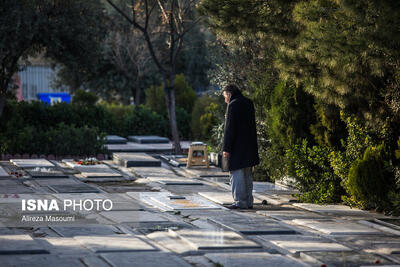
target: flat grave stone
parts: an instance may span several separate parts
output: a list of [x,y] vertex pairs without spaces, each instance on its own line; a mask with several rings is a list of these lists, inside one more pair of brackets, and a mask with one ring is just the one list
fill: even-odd
[[124,234],[123,232],[114,226],[110,225],[88,224],[84,224],[86,225],[75,225],[61,226],[57,225],[49,226],[50,228],[58,234],[63,237],[88,236],[107,236]]
[[378,220],[359,220],[358,222],[369,227],[380,230],[380,231],[395,235],[400,235],[400,229],[395,226],[395,225],[384,223],[382,221]]
[[168,209],[173,210],[197,209],[221,209],[222,207],[218,205],[217,205],[210,201],[195,195],[184,196],[184,198],[178,199],[174,199],[170,197],[172,196],[160,195],[156,195],[149,198],[155,202],[156,202],[161,205]]
[[78,242],[92,251],[96,253],[119,252],[152,251],[157,250],[156,248],[145,242],[137,237],[130,235],[121,235],[119,236],[78,236],[74,237]]
[[169,230],[170,233],[178,236],[185,241],[195,249],[200,250],[225,249],[241,249],[260,248],[260,245],[259,245],[253,241],[244,238],[240,235],[232,231],[226,230],[221,228],[217,230],[205,229],[184,229],[175,231],[173,230]]
[[258,214],[265,216],[270,217],[274,219],[285,221],[285,220],[304,219],[320,219],[325,218],[323,215],[307,211],[289,210],[288,211],[282,210],[261,210],[256,212]]
[[376,260],[379,260],[379,265],[383,265],[392,264],[391,262],[384,258],[380,256],[372,254],[364,253],[360,253],[351,251],[345,252],[344,251],[338,252],[329,252],[326,251],[322,252],[301,252],[300,255],[301,257],[305,255],[319,261],[315,264],[325,264],[328,266],[336,266],[357,267],[363,265],[376,265]]
[[[21,194],[27,194],[34,193],[34,191],[33,189],[22,184],[11,184],[7,185],[7,184],[5,185],[0,185],[0,194],[12,196],[12,195]],[[4,181],[3,179],[2,181]]]
[[75,179],[67,178],[61,178],[57,179],[49,178],[44,178],[40,179],[35,179],[34,183],[44,187],[44,186],[55,185],[72,185],[83,184],[83,183]]
[[370,227],[365,226],[354,222],[348,221],[339,220],[319,219],[296,219],[291,221],[294,223],[305,226],[323,233],[330,235],[358,235],[367,234],[374,235],[381,234],[383,233]]
[[48,187],[52,190],[57,193],[99,193],[100,191],[94,187],[84,184],[64,184],[62,185],[49,185]]
[[374,216],[383,217],[382,215],[378,215],[378,214],[375,215],[372,213],[355,208],[351,208],[347,206],[341,205],[322,205],[307,203],[294,203],[293,205],[300,208],[315,212],[326,215],[343,216],[353,216],[357,217],[359,216],[366,217],[370,217]]
[[219,264],[219,266],[240,267],[245,266],[257,266],[280,267],[285,266],[302,267],[309,266],[294,259],[285,257],[285,256],[267,253],[268,252],[243,252],[239,253],[235,252],[230,252],[228,253],[206,253],[205,256],[206,257],[216,264]]
[[169,164],[175,167],[185,167],[187,164],[187,158],[189,158],[185,155],[161,155],[162,160],[163,159]]
[[21,254],[46,254],[49,252],[44,249],[34,240],[30,236],[26,234],[21,234],[19,235],[4,235],[0,236],[0,255]]
[[69,176],[61,171],[54,168],[47,168],[41,167],[38,167],[34,168],[26,168],[25,171],[33,178],[68,178]]
[[156,136],[128,136],[128,140],[136,143],[147,144],[167,144],[170,142],[168,138],[164,137]]
[[258,193],[270,192],[281,193],[285,193],[287,194],[299,192],[283,186],[268,182],[253,182],[253,192]]
[[174,178],[179,177],[172,171],[165,168],[143,167],[135,167],[130,169],[133,172],[137,175],[144,178],[153,177],[170,177]]
[[[173,152],[173,147],[172,143],[164,144],[142,144],[130,142],[126,143],[128,144],[107,144],[105,145],[108,151],[112,153],[119,152],[135,152],[140,153],[138,152],[155,153],[169,153]],[[191,142],[187,142],[183,141],[181,143],[181,148],[184,150],[188,150]]]
[[127,139],[116,135],[109,135],[105,137],[106,144],[125,144],[127,143]]
[[173,179],[175,180],[170,179],[166,180],[165,179],[163,180],[159,180],[158,183],[165,185],[193,185],[197,186],[200,185],[204,185],[203,183],[195,180],[185,179]]
[[192,266],[179,257],[171,253],[165,252],[130,252],[128,253],[107,253],[101,254],[101,257],[109,263],[112,267],[131,267],[134,262],[136,266],[159,267],[188,267]]
[[260,235],[256,237],[261,240],[266,242],[266,246],[271,243],[283,249],[287,253],[295,253],[309,251],[351,251],[352,249],[338,243],[336,243],[326,238],[315,236],[293,235],[268,235]]
[[135,223],[156,222],[166,222],[170,221],[166,218],[158,214],[147,211],[102,211],[104,212],[100,212],[100,215],[108,219],[117,223]]
[[[233,203],[234,201],[232,195],[232,193],[227,191],[219,192],[213,191],[209,191],[211,192],[199,192],[198,194],[203,197],[221,205],[229,205]],[[262,203],[262,199],[255,197],[254,198],[254,204],[260,204]]]
[[0,167],[0,178],[9,178],[10,176],[6,170],[1,166]]
[[229,172],[223,172],[222,169],[221,169],[217,167],[211,166],[208,168],[201,166],[194,166],[196,167],[187,168],[183,168],[188,174],[200,177],[230,177]]
[[143,153],[114,153],[113,156],[114,161],[117,162],[124,167],[128,168],[129,167],[161,167],[161,161],[147,154]]
[[45,159],[10,159],[10,163],[11,162],[18,167],[23,168],[37,168],[35,167],[48,168],[55,167],[55,165],[49,161]]
[[34,267],[52,266],[63,267],[72,267],[70,266],[78,267],[82,267],[86,266],[77,258],[69,258],[61,257],[58,255],[18,255],[8,256],[2,255],[4,256],[0,256],[0,261],[2,266]]
[[296,231],[273,220],[266,219],[261,217],[242,215],[233,214],[229,216],[224,216],[209,218],[209,220],[233,231],[237,231],[243,234],[250,235],[290,235],[297,234]]

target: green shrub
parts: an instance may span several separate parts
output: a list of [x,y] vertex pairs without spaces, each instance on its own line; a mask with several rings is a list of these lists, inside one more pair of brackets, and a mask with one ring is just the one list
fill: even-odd
[[73,97],[72,100],[72,104],[77,105],[87,106],[86,105],[92,106],[96,104],[99,99],[99,97],[95,94],[92,92],[87,92],[83,90],[80,89],[75,92]]
[[297,144],[286,151],[286,156],[289,174],[296,179],[297,186],[302,195],[300,195],[300,199],[305,202],[324,203],[332,203],[339,202],[344,191],[340,184],[340,178],[334,174],[330,164],[328,156],[331,151],[326,147],[315,146],[309,147],[307,141],[303,140],[302,144]]
[[219,124],[224,121],[223,112],[226,105],[219,102],[217,98],[205,94],[198,98],[194,104],[191,120],[191,131],[193,136],[196,140],[211,141],[212,133],[212,129]]
[[389,165],[384,159],[382,154],[383,146],[379,146],[377,147],[370,147],[365,150],[363,158],[355,160],[351,165],[346,183],[346,188],[350,194],[351,198],[363,208],[372,208],[387,209],[389,201],[388,194],[395,188],[394,177]]

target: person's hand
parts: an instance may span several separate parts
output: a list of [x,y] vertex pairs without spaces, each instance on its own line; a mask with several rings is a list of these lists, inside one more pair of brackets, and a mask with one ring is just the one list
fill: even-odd
[[230,154],[229,152],[225,152],[224,150],[223,155],[224,158],[228,158]]

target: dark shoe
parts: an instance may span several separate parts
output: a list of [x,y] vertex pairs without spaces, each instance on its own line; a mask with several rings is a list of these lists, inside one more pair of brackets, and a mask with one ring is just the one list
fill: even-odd
[[248,209],[253,209],[253,206],[249,206]]
[[234,210],[232,209],[239,209],[241,208],[235,205],[228,205],[230,206],[226,206],[226,208]]

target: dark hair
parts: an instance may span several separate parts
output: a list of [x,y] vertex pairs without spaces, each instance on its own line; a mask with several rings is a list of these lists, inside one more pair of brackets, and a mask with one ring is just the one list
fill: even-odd
[[233,84],[230,84],[226,86],[223,90],[224,91],[226,91],[232,94],[232,96],[241,95],[241,93],[237,86]]

